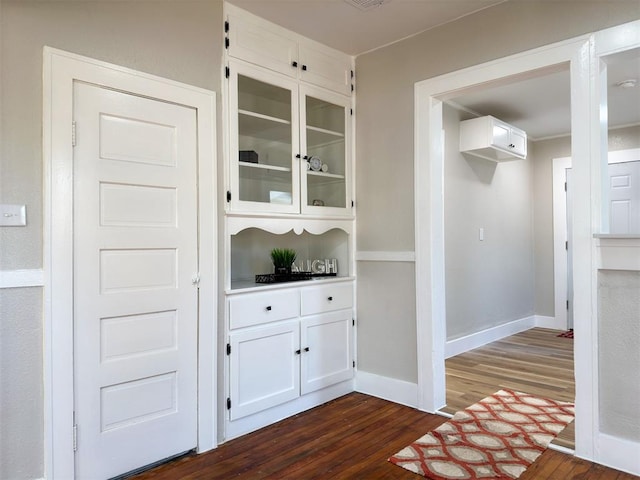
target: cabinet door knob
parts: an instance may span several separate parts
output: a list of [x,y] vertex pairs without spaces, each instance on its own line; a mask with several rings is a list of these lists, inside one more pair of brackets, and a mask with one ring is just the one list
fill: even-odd
[[296,158],[301,158],[301,154],[296,154]]
[[301,354],[301,350],[299,349],[295,351],[295,354],[299,355]]
[[309,156],[308,155],[304,155],[302,158],[305,160],[308,160],[309,158]]
[[333,301],[333,297],[331,296],[329,296],[328,299],[328,301]]
[[266,309],[266,311],[271,311],[272,309],[272,307],[271,306],[267,306]]
[[292,67],[297,67],[298,65],[297,61],[293,61],[292,63]]
[[309,352],[310,348],[309,350],[309,347],[305,347],[304,350],[305,352]]
[[303,71],[307,71],[307,65],[304,65],[303,63],[302,68]]

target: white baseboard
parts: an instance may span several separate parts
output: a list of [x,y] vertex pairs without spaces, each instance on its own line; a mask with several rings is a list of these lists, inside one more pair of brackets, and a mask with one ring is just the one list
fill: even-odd
[[597,452],[594,461],[603,465],[635,475],[640,477],[640,455],[637,454],[640,452],[640,443],[601,433],[597,436]]
[[356,375],[355,390],[358,392],[370,395],[414,408],[417,408],[418,402],[418,384],[374,374],[358,370]]
[[566,325],[562,320],[558,321],[555,317],[533,315],[516,320],[494,327],[446,342],[445,349],[445,358],[449,358],[498,340],[535,327],[546,328],[560,330],[566,330]]
[[446,342],[445,349],[445,359],[449,358],[498,340],[517,333],[527,330],[536,326],[535,320],[535,316],[529,316],[478,332]]

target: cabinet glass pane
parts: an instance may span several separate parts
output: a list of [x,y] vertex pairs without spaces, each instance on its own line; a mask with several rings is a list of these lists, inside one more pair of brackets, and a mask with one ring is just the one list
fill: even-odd
[[346,167],[345,116],[345,107],[307,96],[305,100],[306,114],[306,151],[308,156],[317,158],[321,167],[317,170],[313,168],[306,171],[307,197],[307,205],[346,208],[346,186],[345,171]]
[[292,205],[292,127],[291,122],[292,100],[292,91],[259,81],[238,74],[238,120],[239,199],[245,201],[285,204]]

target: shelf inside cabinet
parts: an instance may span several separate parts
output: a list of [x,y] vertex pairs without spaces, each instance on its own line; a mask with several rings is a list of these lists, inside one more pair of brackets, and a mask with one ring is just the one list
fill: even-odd
[[344,137],[344,133],[333,131],[311,126],[307,126],[307,144],[310,146],[323,145],[338,141],[343,141]]
[[239,134],[271,141],[291,143],[291,122],[289,121],[245,110],[238,110]]
[[309,175],[319,177],[323,177],[327,179],[340,179],[344,180],[345,176],[343,175],[329,173],[312,171],[310,170],[311,171],[307,171],[307,175]]
[[291,168],[277,166],[264,164],[254,163],[250,162],[238,161],[239,165],[243,167],[259,169],[266,170],[282,172],[291,172]]

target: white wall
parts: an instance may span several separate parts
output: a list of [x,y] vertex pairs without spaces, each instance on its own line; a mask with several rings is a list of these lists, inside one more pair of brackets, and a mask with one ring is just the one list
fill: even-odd
[[[42,269],[42,222],[42,81],[43,45],[53,47],[220,92],[222,44],[222,0],[188,0],[177,2],[137,1],[133,2],[93,1],[59,1],[3,0],[0,4],[1,102],[0,149],[0,203],[26,204],[28,226],[20,228],[0,228],[0,270]],[[0,479],[25,479],[43,477],[43,361],[42,288],[13,288],[0,290]]]

